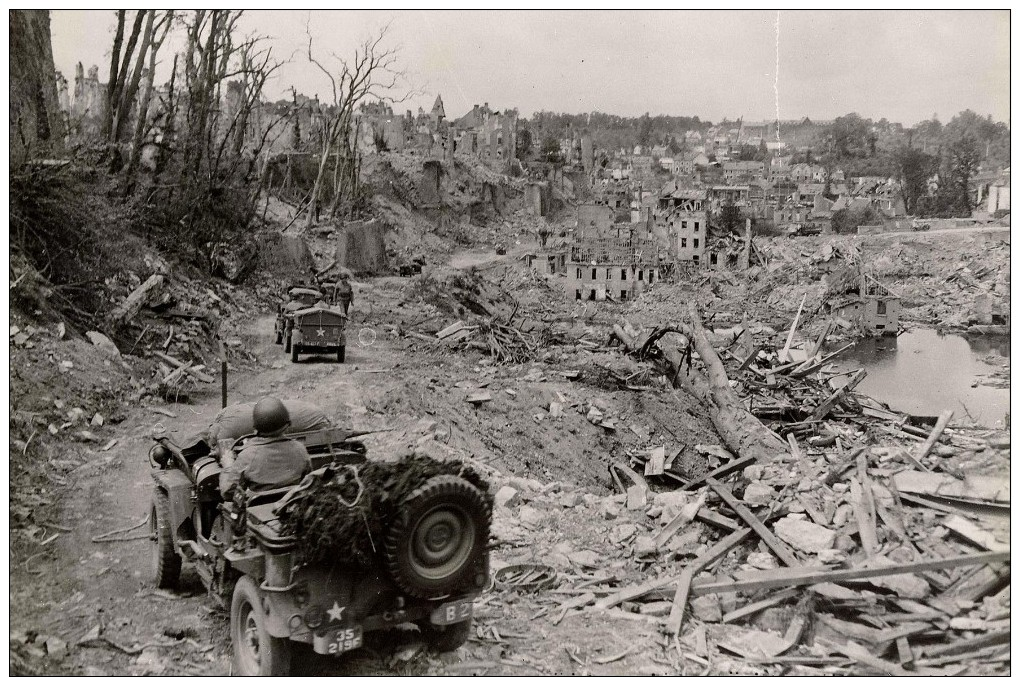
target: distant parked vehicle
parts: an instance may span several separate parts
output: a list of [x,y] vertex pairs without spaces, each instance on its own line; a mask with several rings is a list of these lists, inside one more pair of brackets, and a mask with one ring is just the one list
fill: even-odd
[[925,222],[914,222],[911,226],[912,231],[926,231],[930,230],[930,224]]

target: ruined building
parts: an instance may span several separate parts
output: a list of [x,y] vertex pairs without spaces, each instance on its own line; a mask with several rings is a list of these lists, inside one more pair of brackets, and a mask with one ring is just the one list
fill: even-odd
[[452,133],[455,144],[455,153],[473,155],[490,160],[509,160],[516,157],[517,129],[518,115],[517,110],[493,111],[486,102],[482,107],[476,104],[471,111],[452,123]]
[[708,227],[707,196],[706,191],[694,189],[673,189],[659,196],[657,214],[655,220],[659,237],[667,239],[669,243],[669,250],[679,264],[698,265],[704,262],[708,236]]
[[823,310],[839,323],[847,327],[853,327],[868,332],[895,336],[899,330],[898,322],[901,308],[901,299],[873,276],[861,271],[857,265],[848,265],[838,272],[833,274],[828,283],[829,295],[823,305]]
[[568,298],[587,301],[612,299],[618,301],[626,301],[634,298],[657,280],[659,266],[659,253],[656,244],[650,241],[626,241],[615,238],[578,238],[570,247],[566,263],[566,279]]

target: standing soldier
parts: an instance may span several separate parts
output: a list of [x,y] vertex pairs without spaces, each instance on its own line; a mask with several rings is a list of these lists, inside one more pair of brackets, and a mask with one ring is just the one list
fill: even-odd
[[339,276],[339,280],[334,289],[334,303],[342,306],[344,314],[348,314],[349,308],[353,300],[353,289],[349,280],[350,274],[346,271],[342,271]]

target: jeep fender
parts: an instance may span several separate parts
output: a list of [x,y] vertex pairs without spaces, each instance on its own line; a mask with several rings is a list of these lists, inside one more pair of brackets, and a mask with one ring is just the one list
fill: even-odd
[[299,345],[303,343],[303,333],[301,329],[295,326],[292,330],[292,344],[295,344]]
[[194,508],[193,493],[194,486],[184,472],[176,468],[164,470],[157,470],[152,473],[157,489],[164,492],[169,500],[169,518],[176,550],[181,528],[191,517]]

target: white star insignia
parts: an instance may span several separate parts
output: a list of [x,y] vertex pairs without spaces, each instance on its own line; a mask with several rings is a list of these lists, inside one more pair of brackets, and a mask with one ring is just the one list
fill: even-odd
[[320,337],[324,337],[325,333],[325,330],[323,329],[318,329],[317,332],[317,336]]
[[339,606],[338,602],[335,600],[333,606],[327,610],[327,614],[330,618],[331,621],[340,621],[342,617],[343,612],[346,607]]

